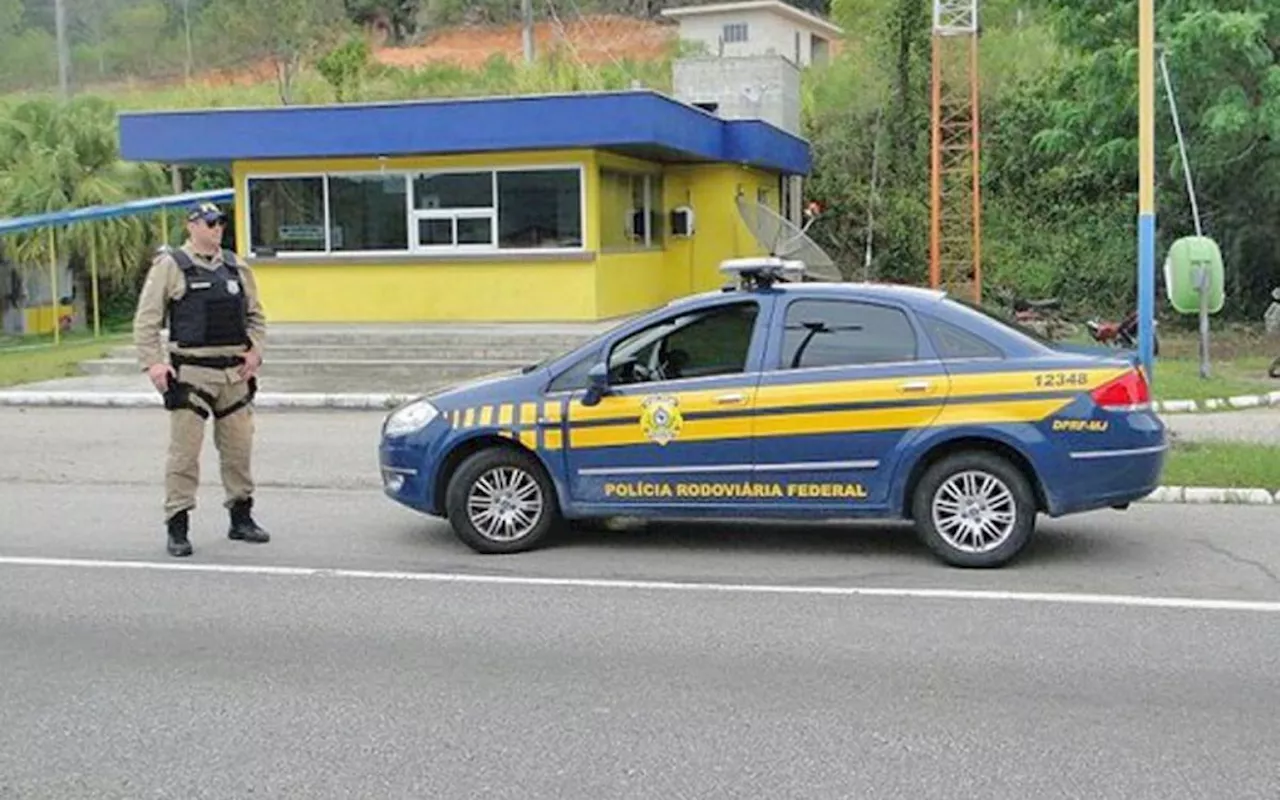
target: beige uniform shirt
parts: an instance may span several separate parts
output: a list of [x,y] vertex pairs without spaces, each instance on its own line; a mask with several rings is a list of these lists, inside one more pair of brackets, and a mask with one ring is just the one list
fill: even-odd
[[[172,351],[195,356],[241,355],[245,352],[241,346],[227,346],[192,348],[180,348],[161,339],[167,323],[167,309],[169,302],[178,300],[185,294],[186,280],[175,259],[167,252],[162,252],[153,260],[140,295],[133,324],[133,336],[140,364],[144,371],[154,364],[167,361],[166,353]],[[264,312],[259,300],[256,280],[251,269],[242,262],[238,262],[241,283],[247,300],[247,328],[253,351],[262,356],[266,333]],[[224,263],[221,251],[211,259],[195,254],[189,241],[182,245],[183,250],[197,266],[214,271]],[[225,369],[228,379],[232,379],[238,368]]]

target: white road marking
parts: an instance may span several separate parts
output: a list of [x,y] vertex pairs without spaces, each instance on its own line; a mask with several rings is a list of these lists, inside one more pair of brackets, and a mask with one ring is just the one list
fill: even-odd
[[22,557],[0,557],[0,566],[63,567],[88,569],[145,570],[167,572],[191,572],[294,577],[344,578],[433,583],[487,584],[601,589],[806,595],[813,596],[908,598],[995,601],[1166,608],[1171,609],[1245,611],[1280,613],[1280,601],[1267,601],[1128,595],[879,587],[841,587],[755,584],[733,584],[578,578],[548,578],[475,574],[358,570],[354,569],[135,561]]

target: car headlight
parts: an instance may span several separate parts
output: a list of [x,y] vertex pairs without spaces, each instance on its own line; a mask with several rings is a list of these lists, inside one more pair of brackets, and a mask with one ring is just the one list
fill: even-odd
[[438,409],[427,400],[416,400],[392,412],[386,419],[383,426],[383,434],[389,436],[401,436],[420,430],[433,420],[439,413]]

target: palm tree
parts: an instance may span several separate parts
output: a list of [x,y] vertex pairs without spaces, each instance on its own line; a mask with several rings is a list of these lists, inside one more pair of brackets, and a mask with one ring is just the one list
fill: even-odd
[[[16,105],[0,121],[0,214],[12,217],[63,211],[100,204],[110,204],[159,193],[167,188],[163,173],[158,167],[123,163],[119,159],[114,108],[105,100],[84,95],[64,105],[47,100],[32,100]],[[88,267],[94,295],[94,334],[101,332],[97,299],[99,277],[117,282],[131,275],[144,261],[154,230],[146,217],[127,217],[24,231],[14,235],[6,248],[15,263],[29,267],[47,262],[54,284],[58,253],[66,256],[74,266]],[[54,339],[58,341],[58,326],[54,324]]]

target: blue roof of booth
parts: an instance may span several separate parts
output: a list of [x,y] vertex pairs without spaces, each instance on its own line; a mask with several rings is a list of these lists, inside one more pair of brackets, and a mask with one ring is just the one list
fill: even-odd
[[432,100],[386,103],[120,113],[121,154],[127,160],[172,163],[229,163],[235,160],[391,156],[550,149],[599,148],[666,162],[687,161],[738,163],[793,174],[807,174],[811,165],[808,143],[763,121],[723,119],[649,89],[618,92]]

